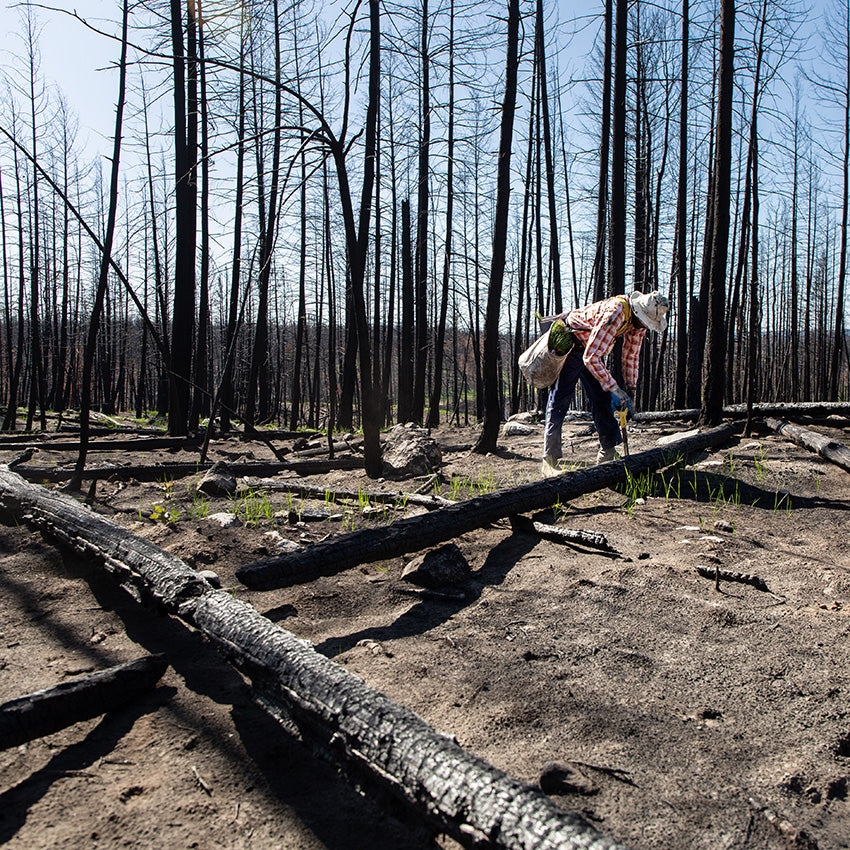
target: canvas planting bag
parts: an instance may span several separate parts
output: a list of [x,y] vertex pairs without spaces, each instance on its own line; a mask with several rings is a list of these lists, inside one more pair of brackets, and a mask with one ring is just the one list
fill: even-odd
[[549,350],[549,328],[546,329],[543,334],[527,349],[518,357],[518,365],[525,379],[535,388],[544,389],[554,384],[566,359],[567,355],[559,355]]

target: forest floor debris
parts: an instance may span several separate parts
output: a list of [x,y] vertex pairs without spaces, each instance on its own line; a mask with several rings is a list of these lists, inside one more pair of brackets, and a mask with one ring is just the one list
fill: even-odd
[[[700,473],[689,467],[664,483],[633,481],[628,493],[603,490],[557,506],[543,522],[602,533],[622,556],[577,550],[511,530],[505,522],[464,534],[455,541],[473,570],[462,595],[410,595],[400,579],[408,557],[370,563],[308,584],[271,592],[248,591],[233,579],[236,567],[275,552],[280,538],[298,545],[308,530],[287,520],[292,509],[327,510],[342,520],[310,523],[313,538],[386,522],[425,508],[389,501],[389,515],[364,513],[362,505],[241,489],[231,498],[196,493],[197,475],[149,482],[100,482],[93,507],[202,570],[213,563],[223,586],[496,766],[535,785],[547,764],[617,766],[632,782],[593,770],[594,795],[554,792],[554,799],[633,848],[785,848],[789,837],[754,813],[751,798],[827,850],[850,846],[850,745],[850,549],[848,545],[849,474],[777,435],[766,433],[733,441],[701,460],[718,461]],[[362,799],[294,744],[251,703],[241,678],[189,629],[140,609],[94,570],[22,527],[0,527],[0,701],[36,690],[78,670],[109,666],[146,652],[165,652],[171,665],[158,691],[129,708],[0,754],[0,840],[15,848],[115,846],[350,848],[425,848],[426,839]],[[427,479],[430,492],[452,501],[538,479],[540,434],[505,437],[497,453],[481,457],[455,448],[474,443],[474,428],[442,428],[432,432],[443,454],[442,476],[403,482],[410,493]],[[399,482],[373,482],[356,468],[291,480],[327,489],[399,491]],[[698,563],[761,577],[772,595],[745,584],[721,584],[720,592],[697,574]],[[590,463],[595,450],[581,422],[565,427],[565,455],[572,464]],[[687,424],[632,424],[633,452],[653,447],[661,436],[686,430]],[[193,460],[183,449],[115,457],[136,464]],[[236,438],[212,443],[210,460],[229,460],[248,448]],[[223,511],[239,517],[242,527],[222,528],[210,518]],[[810,426],[845,443],[849,433],[834,424]],[[68,462],[44,445],[38,462]],[[250,447],[259,461],[275,459],[259,442]],[[0,453],[3,463],[21,451],[10,445]],[[195,780],[196,771],[213,790],[210,796]]]

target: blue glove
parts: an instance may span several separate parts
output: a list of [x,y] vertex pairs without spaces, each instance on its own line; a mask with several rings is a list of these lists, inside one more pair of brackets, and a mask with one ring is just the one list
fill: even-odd
[[634,416],[634,411],[632,401],[628,394],[618,386],[617,386],[610,391],[611,399],[611,405],[612,413],[616,414],[620,410],[626,410],[628,420]]

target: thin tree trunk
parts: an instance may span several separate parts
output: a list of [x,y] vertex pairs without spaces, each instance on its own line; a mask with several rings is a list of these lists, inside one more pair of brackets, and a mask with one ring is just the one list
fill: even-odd
[[606,262],[608,242],[607,237],[607,221],[608,199],[612,78],[611,77],[613,30],[613,0],[605,0],[605,24],[603,66],[601,124],[599,172],[597,207],[596,244],[591,284],[593,293],[592,300],[598,301],[604,298],[607,285]]
[[101,315],[107,288],[118,200],[118,185],[123,124],[123,113],[125,100],[128,15],[128,0],[124,0],[122,20],[122,42],[120,64],[119,86],[114,135],[108,210],[97,290],[88,332],[83,368],[80,413],[79,452],[69,489],[79,489],[85,464],[89,435],[89,419],[91,400],[92,369]]
[[430,60],[428,50],[428,0],[422,0],[421,36],[420,53],[422,74],[421,89],[421,121],[417,185],[417,220],[415,255],[415,296],[416,314],[415,337],[415,363],[411,419],[419,424],[423,422],[426,389],[426,368],[428,356],[427,301],[428,291],[428,237],[429,171],[430,137]]
[[726,346],[724,314],[725,304],[725,284],[727,261],[730,215],[731,153],[732,141],[735,7],[734,0],[721,0],[720,71],[718,90],[718,113],[713,204],[713,228],[706,355],[700,420],[701,425],[717,425],[722,415]]
[[560,261],[553,159],[547,88],[543,8],[543,0],[537,0],[535,36],[535,47],[537,58],[542,114],[549,215],[550,235],[549,256],[552,273],[552,282],[554,293],[554,312],[559,315],[563,310],[563,303],[561,287]]
[[839,265],[837,289],[834,305],[835,315],[833,344],[829,369],[829,398],[836,401],[839,396],[839,375],[841,354],[845,346],[844,323],[844,300],[847,258],[848,220],[848,209],[850,202],[848,195],[850,180],[850,2],[845,7],[845,30],[844,35],[846,46],[845,58],[846,62],[846,74],[845,83],[842,93],[844,101],[842,168],[842,208],[840,234]]
[[518,63],[519,0],[508,0],[508,24],[505,92],[503,101],[497,177],[496,210],[495,214],[491,271],[488,294],[484,341],[484,421],[481,433],[473,450],[479,453],[484,454],[495,450],[501,418],[498,379],[499,324],[506,253],[510,188],[510,167],[517,86]]
[[609,289],[610,294],[624,293],[625,289],[625,258],[626,224],[626,104],[628,13],[628,0],[616,0],[616,21],[612,118],[611,210]]
[[210,262],[209,196],[210,190],[209,123],[208,116],[203,9],[201,0],[195,0],[197,10],[198,72],[200,87],[199,109],[200,121],[201,194],[200,203],[201,230],[198,323],[194,365],[194,389],[189,426],[192,431],[198,430],[200,416],[209,415],[211,396],[208,347],[208,332],[211,325],[210,318],[209,280]]
[[171,26],[174,77],[173,86],[174,101],[175,175],[175,260],[174,299],[172,317],[171,350],[172,360],[167,366],[175,378],[170,383],[168,419],[171,436],[185,435],[188,431],[190,384],[195,315],[196,182],[197,160],[196,25],[191,11],[186,16],[186,47],[184,52],[181,0],[170,0]]
[[[241,268],[243,197],[244,193],[245,121],[245,44],[244,23],[241,19],[240,30],[239,93],[237,127],[235,189],[231,273],[226,334],[225,339],[225,350],[230,351],[235,345]],[[233,377],[233,357],[227,357],[223,365],[223,370],[219,391],[221,399],[220,427],[223,434],[231,430],[231,413],[235,408]]]
[[277,222],[282,120],[280,25],[278,0],[273,0],[274,24],[274,59],[275,75],[274,98],[274,119],[271,181],[267,204],[262,215],[257,297],[257,315],[247,392],[246,418],[250,431],[259,423],[267,421],[270,413],[271,394],[269,375],[269,290]]
[[454,0],[450,1],[449,41],[449,84],[446,201],[445,242],[440,306],[435,338],[434,357],[434,373],[427,425],[431,429],[439,426],[440,416],[439,408],[442,392],[443,366],[446,324],[450,282],[454,199]]
[[414,340],[413,331],[415,323],[415,306],[411,246],[410,203],[408,199],[403,199],[401,203],[402,254],[401,258],[402,270],[400,347],[399,355],[398,374],[399,387],[398,396],[398,423],[405,423],[412,420],[413,399],[412,394],[414,366]]

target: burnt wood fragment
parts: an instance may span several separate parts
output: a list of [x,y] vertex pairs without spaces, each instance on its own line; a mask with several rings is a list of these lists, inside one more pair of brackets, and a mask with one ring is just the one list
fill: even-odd
[[770,592],[764,580],[757,575],[737,572],[718,568],[698,565],[696,570],[700,576],[715,581],[718,587],[720,580],[747,584],[765,592]]
[[0,751],[53,733],[79,722],[91,719],[121,707],[137,699],[156,685],[168,666],[164,656],[155,654],[104,670],[91,673],[7,702],[0,705]]
[[560,543],[578,545],[599,550],[610,553],[617,553],[603,533],[584,530],[571,529],[537,522],[526,516],[516,515],[510,518],[511,527],[516,531],[535,534],[545,539]]

